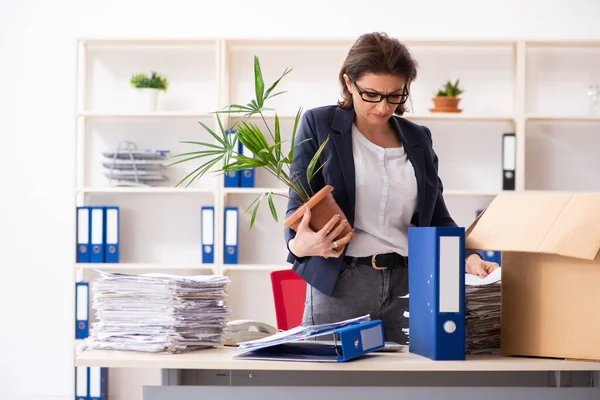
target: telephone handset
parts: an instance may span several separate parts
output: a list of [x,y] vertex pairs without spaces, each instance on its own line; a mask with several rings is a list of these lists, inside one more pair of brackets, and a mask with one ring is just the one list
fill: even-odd
[[223,344],[227,346],[237,346],[239,343],[259,339],[277,333],[277,329],[270,325],[259,321],[244,319],[242,320],[236,320],[228,322],[223,336]]

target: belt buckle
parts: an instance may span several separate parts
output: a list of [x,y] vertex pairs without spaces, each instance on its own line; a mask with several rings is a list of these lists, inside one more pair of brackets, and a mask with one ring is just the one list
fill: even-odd
[[376,260],[376,256],[378,255],[373,255],[371,259],[371,263],[372,267],[376,270],[385,270],[389,267],[382,266],[384,267],[378,266],[377,267]]

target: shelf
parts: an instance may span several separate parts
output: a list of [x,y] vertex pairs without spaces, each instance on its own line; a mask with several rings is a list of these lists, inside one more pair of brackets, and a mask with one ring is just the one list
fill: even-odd
[[132,194],[136,193],[173,194],[214,194],[216,190],[204,188],[183,188],[161,187],[107,187],[101,188],[86,187],[75,190],[79,193],[109,194],[118,193]]
[[600,122],[600,116],[574,116],[576,115],[568,116],[562,116],[556,115],[552,116],[536,115],[529,115],[526,117],[527,121],[554,121],[577,122]]
[[470,121],[492,122],[499,121],[514,122],[514,117],[510,116],[494,115],[480,115],[457,113],[429,113],[425,114],[406,114],[402,117],[409,120],[447,120]]
[[290,191],[286,188],[224,188],[224,195],[235,194],[245,194],[258,195],[262,194],[266,192],[272,192],[276,194],[288,195]]
[[205,119],[212,118],[214,114],[201,113],[197,113],[189,111],[162,111],[137,113],[115,112],[104,112],[87,111],[78,113],[79,117],[94,119],[110,119],[119,118],[123,119],[146,118],[190,118]]
[[76,263],[74,268],[85,269],[110,270],[210,270],[214,272],[216,266],[205,264],[167,264],[145,263]]
[[526,46],[530,48],[538,47],[542,47],[549,48],[547,47],[564,48],[596,48],[600,47],[600,41],[596,40],[595,41],[591,40],[587,41],[584,40],[580,41],[556,40],[551,40],[549,41],[527,41]]
[[498,355],[468,355],[465,361],[435,361],[404,351],[396,353],[374,353],[356,362],[335,363],[295,362],[255,360],[238,360],[232,358],[237,352],[235,347],[220,347],[200,350],[172,355],[121,351],[93,350],[88,349],[76,356],[75,366],[95,366],[113,368],[147,368],[180,369],[233,370],[299,370],[324,371],[478,371],[600,371],[600,363],[591,361],[583,361],[525,357],[506,357]]
[[169,47],[174,46],[215,46],[218,39],[170,39],[166,38],[162,39],[161,38],[151,39],[138,39],[134,38],[128,39],[99,39],[89,38],[87,39],[82,39],[82,43],[89,46],[149,46],[151,47],[156,46],[160,47],[165,46]]
[[274,265],[256,264],[244,264],[230,265],[226,264],[222,266],[223,272],[232,271],[264,271],[269,272],[279,270],[287,269],[291,269],[291,264],[283,264],[279,265],[279,264]]

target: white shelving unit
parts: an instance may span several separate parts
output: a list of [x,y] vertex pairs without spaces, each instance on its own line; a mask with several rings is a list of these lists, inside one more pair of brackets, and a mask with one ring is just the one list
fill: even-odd
[[[114,150],[119,140],[132,140],[142,148],[167,148],[174,154],[193,149],[179,141],[211,138],[198,124],[199,120],[217,129],[216,110],[229,103],[246,103],[254,96],[252,58],[258,54],[266,83],[272,82],[287,66],[294,69],[280,84],[280,89],[289,91],[269,104],[278,111],[283,135],[289,135],[297,109],[336,103],[339,93],[337,74],[353,40],[225,40],[217,38],[197,40],[85,39],[79,40],[77,78],[75,205],[108,204],[121,206],[121,264],[74,264],[75,280],[94,280],[94,269],[131,271],[135,273],[160,270],[189,274],[205,273],[226,274],[232,278],[229,302],[234,318],[252,318],[275,324],[269,277],[272,270],[288,268],[281,224],[287,199],[275,195],[280,222],[273,221],[266,206],[261,208],[252,232],[249,228],[249,216],[242,213],[258,195],[269,190],[284,196],[288,191],[264,171],[256,170],[256,188],[223,188],[223,176],[209,177],[188,188],[174,186],[193,166],[184,164],[168,170],[170,180],[160,187],[140,188],[110,187],[101,172],[100,154],[105,150]],[[411,102],[406,118],[431,128],[448,207],[458,224],[466,226],[475,218],[475,212],[485,207],[502,189],[501,135],[511,131],[517,135],[517,162],[516,191],[577,190],[600,190],[600,181],[593,172],[600,169],[598,124],[600,117],[588,108],[587,85],[599,82],[600,42],[481,41],[411,41],[406,42],[419,64],[418,77],[411,90]],[[171,86],[161,100],[159,112],[134,111],[129,78],[133,73],[157,70],[169,78]],[[429,113],[433,92],[447,80],[460,78],[465,90],[461,102],[462,114]],[[230,205],[240,207],[239,236],[239,265],[223,265],[223,208]],[[215,264],[202,265],[200,239],[200,206],[215,205]],[[265,115],[269,125],[274,123],[273,115]],[[258,116],[251,121],[263,124]]]

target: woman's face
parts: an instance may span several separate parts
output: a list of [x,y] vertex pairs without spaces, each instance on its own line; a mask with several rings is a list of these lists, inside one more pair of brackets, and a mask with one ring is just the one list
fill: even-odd
[[[369,102],[362,99],[371,100],[379,100],[379,94],[390,95],[396,95],[391,100],[396,102],[401,100],[404,92],[405,84],[405,80],[402,76],[388,75],[379,75],[367,73],[354,82],[350,80],[348,76],[344,75],[347,87],[353,98],[353,102],[354,108],[357,114],[369,123],[377,125],[386,123],[392,116],[398,104],[389,104],[387,98],[379,102]],[[359,92],[362,92],[362,98]]]

